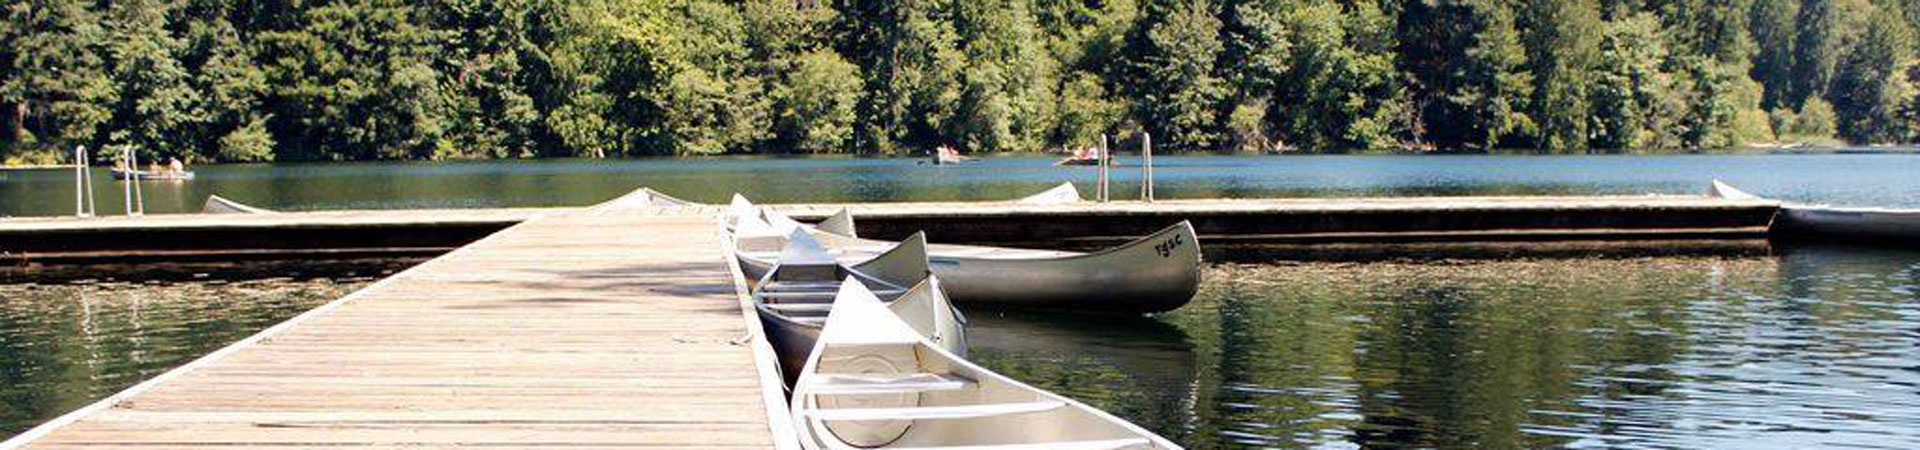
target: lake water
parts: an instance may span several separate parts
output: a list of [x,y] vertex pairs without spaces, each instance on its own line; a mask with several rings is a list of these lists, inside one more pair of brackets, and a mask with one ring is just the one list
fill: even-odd
[[1661,257],[1657,258],[1223,266],[1212,269],[1195,303],[1162,317],[1119,320],[974,312],[969,335],[975,360],[1022,380],[1087,401],[1196,449],[1294,447],[1582,448],[1920,448],[1920,253],[1837,247],[1798,247],[1760,258]]
[[349,292],[398,269],[396,262],[364,262],[324,276],[255,278],[230,280],[203,277],[220,269],[186,270],[186,280],[119,280],[103,278],[50,281],[10,281],[0,285],[0,439],[114,393]]
[[[1023,381],[1088,402],[1193,448],[1352,447],[1920,448],[1920,252],[1841,247],[1784,247],[1765,257],[1682,257],[1225,265],[1210,268],[1195,303],[1164,316],[1121,318],[970,310],[973,359]],[[364,285],[401,265],[385,262],[303,278],[148,281],[93,280],[0,284],[0,438],[90,402]]]
[[[587,205],[608,199],[643,185],[699,202],[725,202],[736,190],[762,202],[998,200],[1026,195],[1064,181],[1073,181],[1085,192],[1093,192],[1097,171],[1088,167],[1055,167],[1047,157],[998,157],[958,166],[929,166],[915,158],[740,158],[332,163],[196,166],[196,180],[141,183],[148,213],[197,211],[210,193],[272,209],[305,210]],[[1158,198],[1700,193],[1711,178],[1724,179],[1757,194],[1799,201],[1920,207],[1920,154],[1843,154],[1839,155],[1396,156],[1164,156],[1155,158]],[[74,211],[74,183],[72,170],[0,171],[0,216],[68,215]],[[94,174],[96,199],[101,214],[119,214],[124,208],[123,185],[100,170]],[[1138,197],[1139,170],[1124,166],[1114,173],[1116,200]],[[1138,164],[1132,157],[1121,157],[1121,164]]]

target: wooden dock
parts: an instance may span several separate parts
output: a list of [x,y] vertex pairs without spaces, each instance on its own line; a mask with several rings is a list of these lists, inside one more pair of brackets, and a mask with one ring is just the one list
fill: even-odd
[[[764,378],[752,346],[740,343],[748,328],[710,207],[686,211],[646,209],[545,211],[527,216],[523,222],[403,272],[0,444],[0,449],[20,446],[59,448],[434,446],[612,448],[771,448]],[[283,220],[223,216],[222,220]]]

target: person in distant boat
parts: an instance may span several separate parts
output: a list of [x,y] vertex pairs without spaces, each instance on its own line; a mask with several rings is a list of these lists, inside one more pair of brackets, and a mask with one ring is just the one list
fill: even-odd
[[175,157],[170,157],[168,165],[170,172],[175,173],[185,173],[185,165],[181,160]]

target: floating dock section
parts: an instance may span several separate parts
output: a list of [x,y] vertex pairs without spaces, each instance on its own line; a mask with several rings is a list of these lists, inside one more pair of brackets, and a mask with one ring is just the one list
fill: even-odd
[[[1010,202],[769,205],[803,220],[820,220],[845,207],[854,211],[862,236],[896,240],[923,229],[936,242],[1010,245],[1045,248],[1084,249],[1116,244],[1189,219],[1205,244],[1387,244],[1417,242],[1536,242],[1698,240],[1708,241],[1763,240],[1780,204],[1765,200],[1736,200],[1691,196],[1648,195],[1568,197],[1421,197],[1399,198],[1200,200],[1141,202],[1037,204]],[[327,212],[247,215],[185,215],[126,218],[0,220],[0,258],[29,263],[83,263],[112,261],[253,259],[339,255],[434,255],[534,216],[576,209],[490,209],[480,210]]]

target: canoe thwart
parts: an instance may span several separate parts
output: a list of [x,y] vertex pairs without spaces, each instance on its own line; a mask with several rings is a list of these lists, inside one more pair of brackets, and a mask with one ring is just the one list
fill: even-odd
[[967,405],[916,407],[810,409],[805,411],[808,416],[818,420],[829,421],[931,420],[967,419],[1043,412],[1065,407],[1065,402],[1043,400],[1026,402]]
[[903,376],[887,377],[867,375],[832,375],[824,374],[811,380],[808,386],[809,392],[816,394],[865,394],[910,393],[965,389],[975,385],[974,381],[955,376],[927,373],[920,373]]

